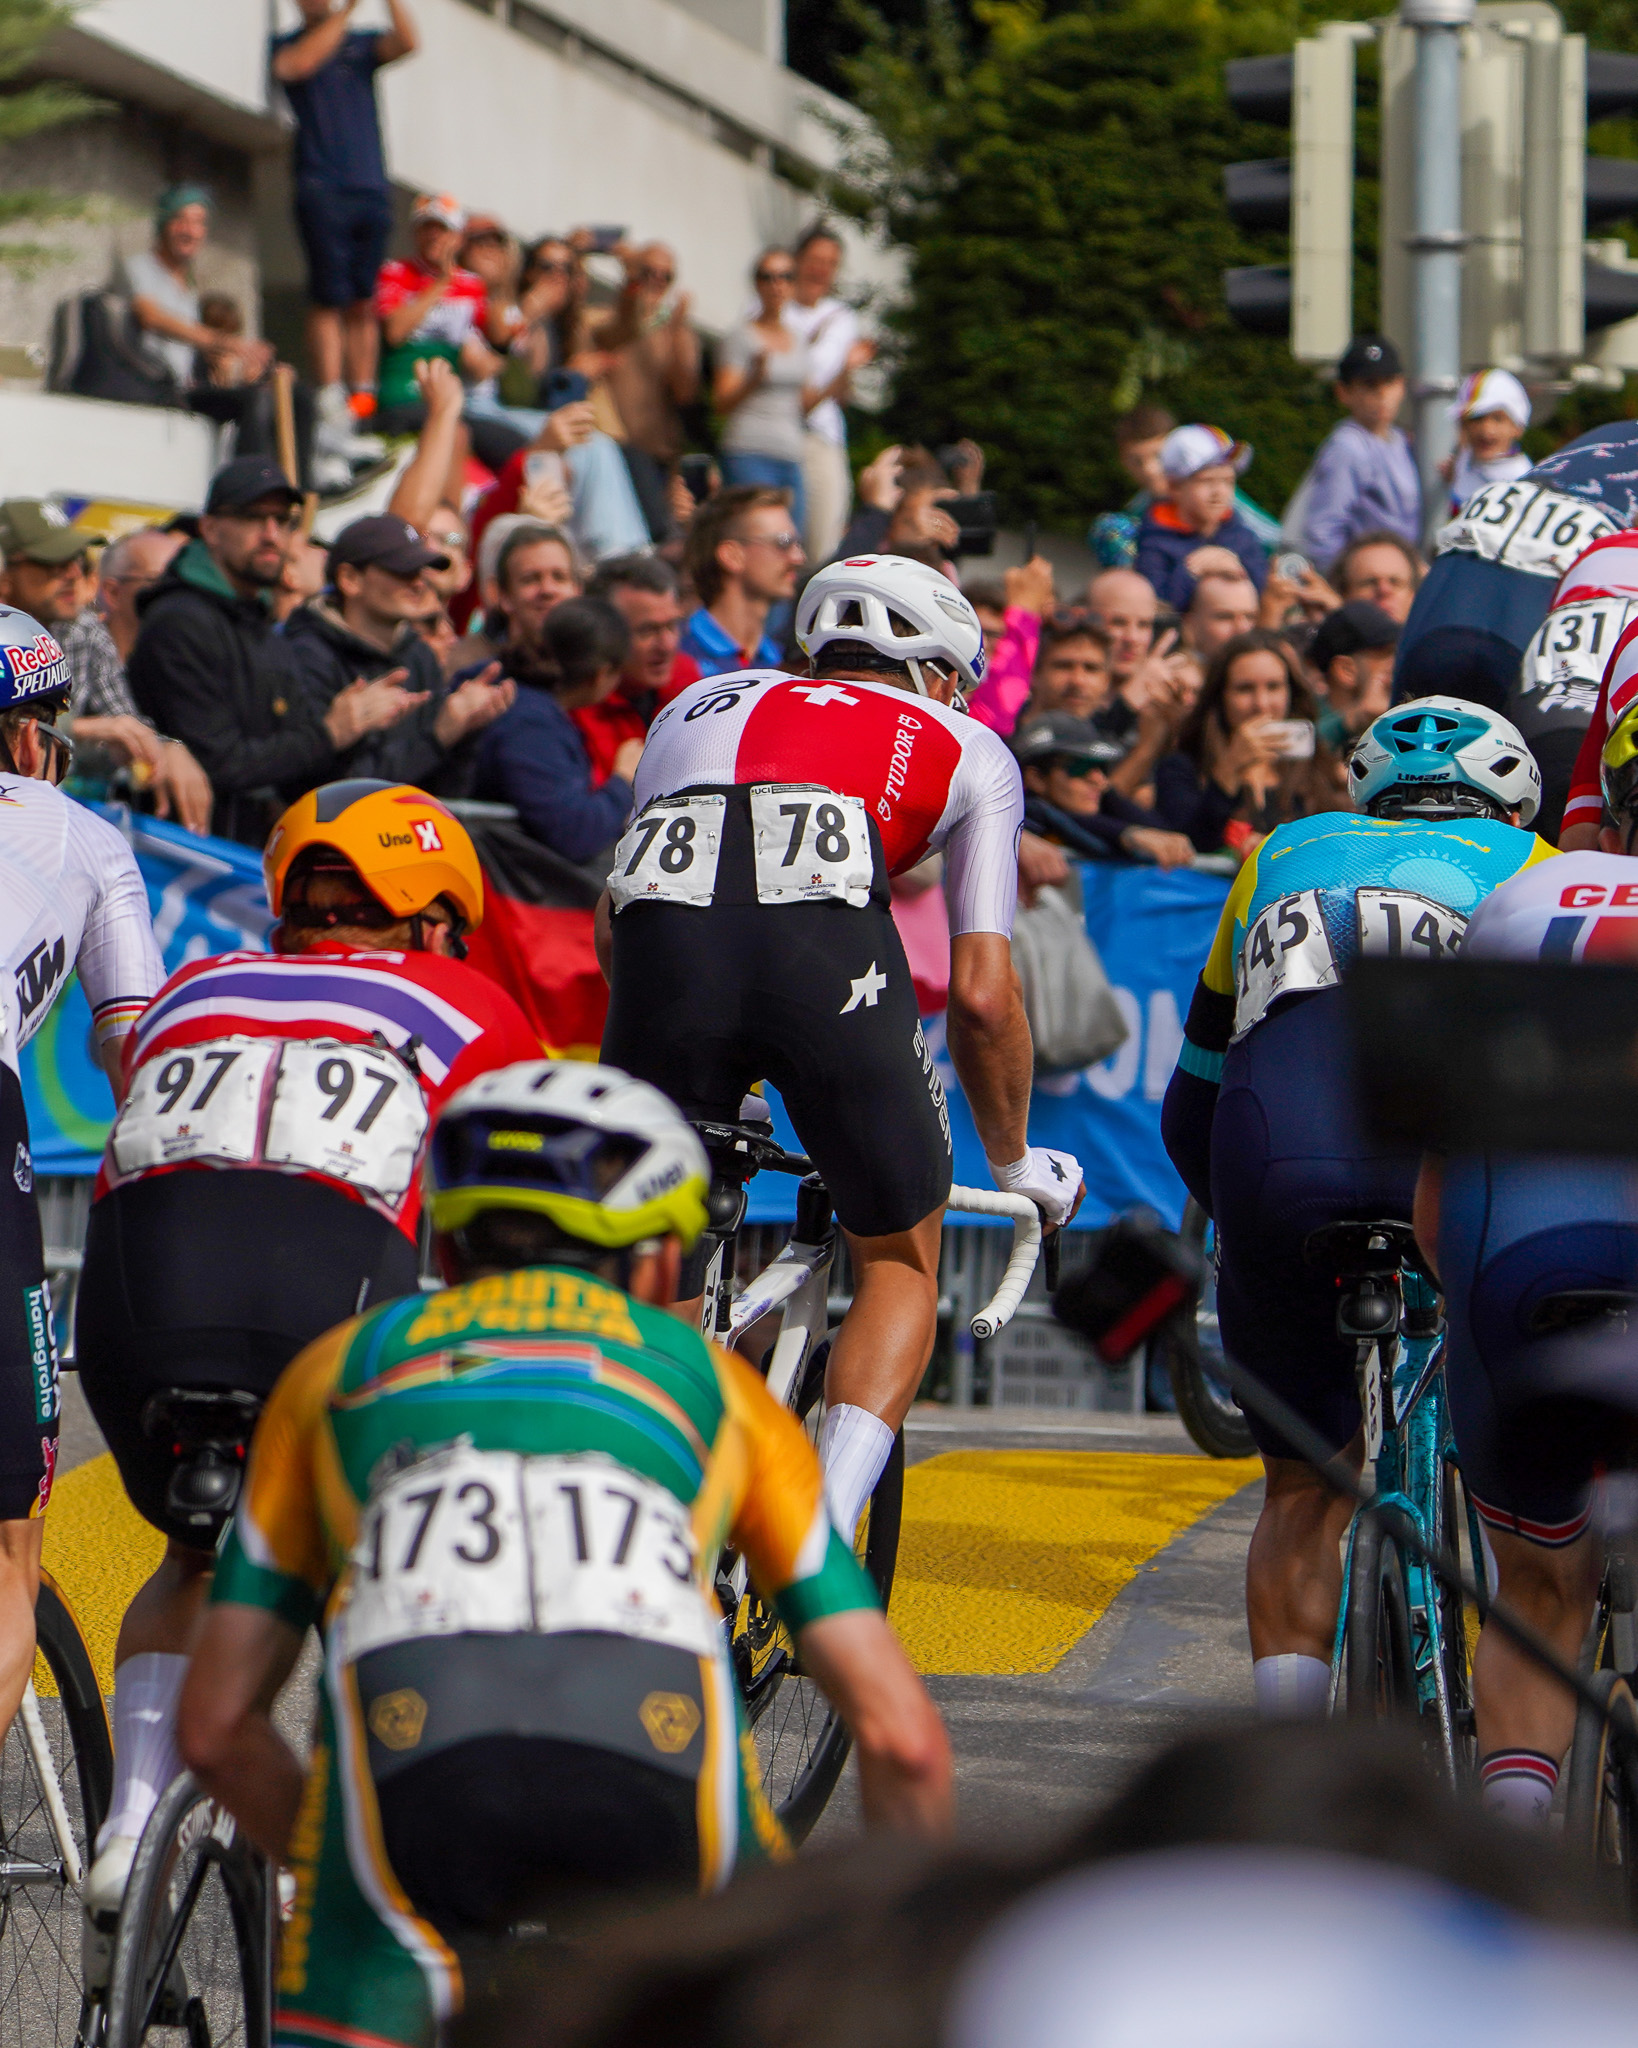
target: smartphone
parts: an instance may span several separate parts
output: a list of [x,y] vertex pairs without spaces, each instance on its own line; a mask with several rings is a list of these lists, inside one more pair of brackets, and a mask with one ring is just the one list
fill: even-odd
[[1270,722],[1268,729],[1278,742],[1277,751],[1282,758],[1313,758],[1316,742],[1316,727],[1310,722],[1301,718]]
[[628,230],[623,226],[601,226],[589,228],[592,250],[598,253],[608,253],[624,241]]
[[712,457],[701,452],[682,455],[677,464],[677,472],[689,491],[696,505],[704,502],[711,492]]
[[939,508],[953,518],[960,529],[960,535],[953,552],[960,555],[987,555],[993,552],[998,525],[997,495],[992,491],[981,491],[970,495],[938,500]]
[[1152,631],[1151,648],[1167,633],[1181,634],[1183,622],[1182,614],[1176,608],[1166,605],[1158,605]]
[[584,401],[589,394],[589,382],[583,374],[560,368],[550,372],[546,380],[543,409],[549,412],[554,411],[567,404]]
[[1299,552],[1287,551],[1275,555],[1272,565],[1273,573],[1293,583],[1300,583],[1312,567],[1309,560]]

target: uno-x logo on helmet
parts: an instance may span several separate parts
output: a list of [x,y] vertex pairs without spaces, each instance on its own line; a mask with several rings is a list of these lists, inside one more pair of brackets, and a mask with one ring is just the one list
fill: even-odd
[[71,689],[72,681],[66,656],[56,639],[50,633],[42,631],[31,643],[0,646],[7,676],[13,686],[12,694],[17,697],[63,691]]
[[423,852],[443,851],[443,843],[435,821],[430,818],[412,820],[412,828],[418,844],[418,849]]

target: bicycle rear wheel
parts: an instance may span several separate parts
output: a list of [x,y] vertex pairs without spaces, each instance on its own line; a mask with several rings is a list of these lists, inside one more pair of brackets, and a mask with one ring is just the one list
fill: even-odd
[[94,2037],[97,2015],[85,1992],[82,1964],[82,1916],[79,1887],[112,1790],[112,1746],[105,1703],[78,1623],[49,1574],[42,1573],[36,1612],[37,1650],[31,1692],[0,1748],[0,1984],[0,2048],[66,2048]]
[[271,2037],[272,1878],[265,1862],[191,1776],[184,1773],[169,1786],[147,1823],[135,1857],[118,1927],[108,1986],[107,2048],[266,2048]]
[[[1609,1719],[1584,1702],[1579,1708],[1566,1785],[1564,1839],[1572,1854],[1589,1863],[1600,1878],[1618,1885],[1629,1913],[1638,1913],[1638,1809],[1613,1744]],[[1638,1727],[1638,1708],[1624,1678],[1608,1668],[1595,1671],[1590,1678],[1609,1712],[1624,1719],[1629,1727]]]
[[1409,1594],[1399,1548],[1375,1515],[1366,1514],[1356,1526],[1349,1580],[1345,1644],[1348,1714],[1371,1720],[1417,1712],[1418,1694],[1411,1638]]

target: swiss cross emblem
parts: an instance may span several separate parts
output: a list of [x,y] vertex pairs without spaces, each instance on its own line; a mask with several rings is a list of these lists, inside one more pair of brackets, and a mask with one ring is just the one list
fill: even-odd
[[426,852],[443,850],[441,837],[435,822],[431,817],[412,821],[412,826],[418,842],[419,850]]
[[816,686],[797,687],[791,694],[803,696],[813,707],[820,708],[833,703],[853,705],[861,701],[858,696],[835,684],[826,682]]

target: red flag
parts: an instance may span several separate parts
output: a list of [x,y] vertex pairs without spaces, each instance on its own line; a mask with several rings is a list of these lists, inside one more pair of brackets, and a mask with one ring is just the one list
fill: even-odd
[[593,913],[602,885],[598,877],[561,859],[524,833],[515,822],[477,819],[461,806],[485,871],[485,917],[468,941],[470,964],[494,979],[515,998],[551,1055],[595,1059],[599,1052],[609,993],[594,953]]

